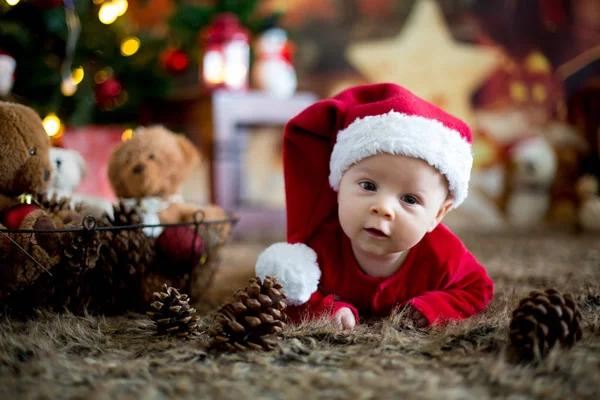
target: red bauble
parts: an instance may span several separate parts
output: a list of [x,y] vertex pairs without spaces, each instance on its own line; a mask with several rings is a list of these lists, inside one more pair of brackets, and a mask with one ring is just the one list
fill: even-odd
[[103,82],[96,85],[95,90],[95,100],[98,105],[103,108],[115,108],[117,98],[121,92],[122,88],[120,82],[113,77],[109,77]]
[[180,73],[186,70],[189,64],[189,57],[183,50],[174,48],[167,48],[161,55],[161,61],[162,65],[169,73],[176,74]]
[[156,240],[156,255],[162,264],[164,264],[161,268],[168,272],[176,273],[184,270],[191,271],[192,267],[198,264],[202,256],[204,249],[204,245],[200,236],[196,235],[194,229],[188,226],[166,227]]

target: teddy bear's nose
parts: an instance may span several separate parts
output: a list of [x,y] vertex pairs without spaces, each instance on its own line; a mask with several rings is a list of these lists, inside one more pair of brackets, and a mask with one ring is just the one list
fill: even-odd
[[61,160],[56,160],[56,166],[58,170],[60,168],[62,163]]
[[44,172],[44,181],[48,181],[50,177],[50,173],[49,169],[45,169]]
[[145,171],[145,166],[142,164],[137,164],[133,169],[133,173],[136,174],[140,174]]

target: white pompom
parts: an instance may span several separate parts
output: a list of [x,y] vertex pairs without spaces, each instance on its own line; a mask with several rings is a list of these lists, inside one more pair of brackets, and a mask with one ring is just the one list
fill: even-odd
[[283,287],[283,292],[287,295],[286,303],[292,305],[299,305],[308,301],[310,297],[317,289],[321,273],[320,269],[317,262],[317,256],[313,249],[302,243],[290,244],[281,242],[274,244],[263,251],[258,257],[255,269],[256,275],[263,280],[267,275],[277,279]]

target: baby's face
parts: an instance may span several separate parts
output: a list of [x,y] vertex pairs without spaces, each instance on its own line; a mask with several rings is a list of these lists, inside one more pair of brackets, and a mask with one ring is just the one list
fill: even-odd
[[453,202],[448,196],[447,182],[441,173],[421,159],[406,157],[401,155],[379,154],[367,158],[352,166],[345,172],[342,178],[338,195],[338,208],[341,227],[352,242],[353,247],[365,253],[381,256],[402,252],[409,249],[419,242],[427,232],[433,230],[449,210]]

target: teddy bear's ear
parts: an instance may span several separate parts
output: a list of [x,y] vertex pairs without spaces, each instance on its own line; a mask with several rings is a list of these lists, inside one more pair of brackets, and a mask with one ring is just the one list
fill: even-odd
[[198,151],[191,141],[182,135],[177,135],[178,144],[184,156],[184,161],[185,165],[192,167],[197,165],[200,161],[200,156]]

